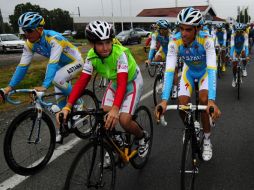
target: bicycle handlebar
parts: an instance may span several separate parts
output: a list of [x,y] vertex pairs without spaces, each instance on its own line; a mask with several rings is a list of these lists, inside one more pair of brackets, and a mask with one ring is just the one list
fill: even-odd
[[31,93],[36,96],[37,99],[38,97],[39,102],[44,106],[51,106],[54,104],[52,103],[47,103],[43,101],[43,97],[45,96],[45,92],[41,92],[37,91],[34,89],[16,89],[18,90],[13,90],[6,95],[6,101],[12,104],[17,105],[21,104],[21,101],[16,101],[12,99],[11,98],[12,95],[18,93]]

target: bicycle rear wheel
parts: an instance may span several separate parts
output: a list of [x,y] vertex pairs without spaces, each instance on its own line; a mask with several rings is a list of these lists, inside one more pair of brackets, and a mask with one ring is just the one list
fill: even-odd
[[153,94],[154,104],[155,106],[159,103],[161,102],[161,98],[163,87],[164,79],[162,74],[160,74],[156,76],[154,83],[153,90]]
[[96,74],[94,77],[93,82],[93,92],[95,95],[98,101],[101,102],[105,91],[107,87],[109,82],[108,79],[105,78],[101,76],[97,73]]
[[[80,190],[89,189],[96,190],[94,189],[115,190],[115,180],[116,174],[114,158],[112,151],[108,145],[104,143],[100,144],[96,142],[94,143],[90,143],[83,147],[75,158],[68,172],[67,177],[65,183],[65,190]],[[104,167],[104,158],[106,153],[110,154],[109,155],[110,161],[107,165],[107,167]]]
[[197,161],[194,155],[195,153],[194,149],[193,151],[192,139],[190,134],[185,134],[185,138],[184,139],[182,155],[181,166],[181,171],[180,169],[181,175],[181,190],[194,190],[194,185],[196,173],[198,173],[198,169],[196,165],[197,163]]
[[37,113],[35,109],[30,109],[25,111],[16,117],[11,123],[7,130],[4,140],[4,153],[5,159],[7,163],[11,170],[18,174],[23,175],[31,175],[37,172],[46,166],[52,155],[55,147],[55,128],[53,123],[50,117],[42,111],[42,117],[40,121],[37,117]]
[[[95,124],[95,118],[92,116],[86,115],[82,115],[84,116],[80,116],[80,118],[75,122],[74,133],[80,138],[84,138],[82,139],[88,138],[91,134],[91,130],[94,128]],[[93,109],[99,109],[99,103],[93,92],[90,92],[92,91],[86,89],[80,99],[78,99],[82,101],[82,110]],[[72,111],[75,112],[75,111],[76,110]]]
[[[139,106],[141,107],[138,107],[134,114],[135,118],[134,118],[135,120],[138,124],[140,128],[148,133],[149,136],[148,141],[148,150],[147,154],[143,157],[140,157],[137,153],[130,161],[132,165],[135,169],[140,169],[144,167],[148,160],[150,155],[153,141],[153,124],[151,114],[148,108],[144,106]],[[132,149],[136,149],[138,147],[133,147],[135,146],[134,143]]]
[[148,64],[147,66],[148,68],[148,72],[150,76],[150,77],[154,77],[156,73],[157,68],[156,65],[152,64]]

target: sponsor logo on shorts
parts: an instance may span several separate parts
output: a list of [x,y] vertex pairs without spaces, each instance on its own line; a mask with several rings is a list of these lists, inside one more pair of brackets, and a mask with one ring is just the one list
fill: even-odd
[[82,67],[82,66],[83,65],[80,64],[76,65],[72,67],[67,70],[68,74],[70,74],[75,71]]

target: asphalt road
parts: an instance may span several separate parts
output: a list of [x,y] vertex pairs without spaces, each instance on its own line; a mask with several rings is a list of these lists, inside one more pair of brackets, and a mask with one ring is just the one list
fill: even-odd
[[[254,116],[253,104],[254,88],[254,69],[252,60],[248,67],[248,76],[243,79],[243,84],[241,90],[241,99],[237,101],[237,89],[231,87],[232,78],[231,69],[232,68],[228,67],[222,78],[218,81],[217,94],[217,102],[223,114],[212,131],[212,139],[214,154],[212,160],[208,162],[202,162],[199,169],[195,190],[254,190],[254,150]],[[177,113],[172,111],[166,114],[166,119],[168,122],[168,127],[159,126],[154,123],[154,142],[150,159],[145,168],[141,170],[136,170],[130,165],[121,170],[117,168],[117,184],[116,189],[127,190],[131,189],[136,190],[164,190],[169,189],[175,190],[180,189],[180,165],[182,146],[182,135],[183,125]],[[42,190],[46,189],[51,190],[57,190],[62,188],[70,165],[79,149],[88,142],[84,140],[52,162],[43,170],[39,173],[29,177],[12,189],[19,190]],[[14,173],[8,169],[2,155],[2,144],[4,133],[0,134],[0,190],[2,182],[14,175]],[[152,90],[152,86],[154,79],[149,77],[143,65],[141,68],[145,83],[144,94]],[[153,110],[153,100],[151,95],[141,102]]]

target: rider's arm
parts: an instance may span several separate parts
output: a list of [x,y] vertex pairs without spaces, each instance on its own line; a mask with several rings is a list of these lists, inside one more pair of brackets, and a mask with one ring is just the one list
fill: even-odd
[[217,68],[216,59],[216,55],[214,46],[214,42],[213,42],[212,38],[207,38],[205,42],[204,46],[206,50],[206,59],[208,75],[208,99],[211,100],[215,100],[216,96],[216,76]]
[[227,32],[228,31],[224,30],[223,39],[223,46],[226,47],[227,36]]
[[244,46],[246,57],[250,56],[249,55],[249,41],[248,34],[246,33],[244,33],[244,37],[245,41],[244,42]]
[[125,53],[123,53],[120,57],[117,63],[117,86],[115,94],[115,98],[113,104],[119,108],[121,107],[126,91],[127,87],[128,77],[128,61],[127,57]]
[[69,96],[68,101],[68,106],[71,107],[77,100],[82,94],[84,91],[87,85],[91,78],[93,71],[93,67],[91,61],[86,60],[85,64],[84,64],[82,72],[79,79],[76,82]]
[[153,58],[155,54],[156,48],[156,43],[157,39],[156,41],[157,35],[155,34],[156,33],[152,34],[151,41],[150,50],[149,51],[148,60],[152,61]]
[[49,62],[48,63],[46,72],[44,81],[43,82],[42,86],[46,88],[48,88],[53,80],[56,73],[59,68],[59,65],[58,65],[60,57],[63,51],[63,47],[58,43],[56,39],[52,39],[50,42],[51,49]]
[[169,98],[172,87],[173,80],[175,68],[176,67],[177,59],[178,47],[176,43],[172,40],[171,40],[168,45],[168,51],[166,61],[166,65],[164,77],[164,82],[162,94],[162,100],[166,100],[166,102]]
[[9,86],[13,88],[14,87],[23,79],[26,73],[31,62],[33,56],[33,52],[32,51],[26,43],[24,47],[22,56],[19,64],[16,69],[16,70],[9,84]]
[[230,51],[230,57],[233,58],[233,56],[235,49],[235,44],[234,43],[235,39],[234,41],[235,36],[232,32],[231,36],[231,40],[230,45],[231,46]]

